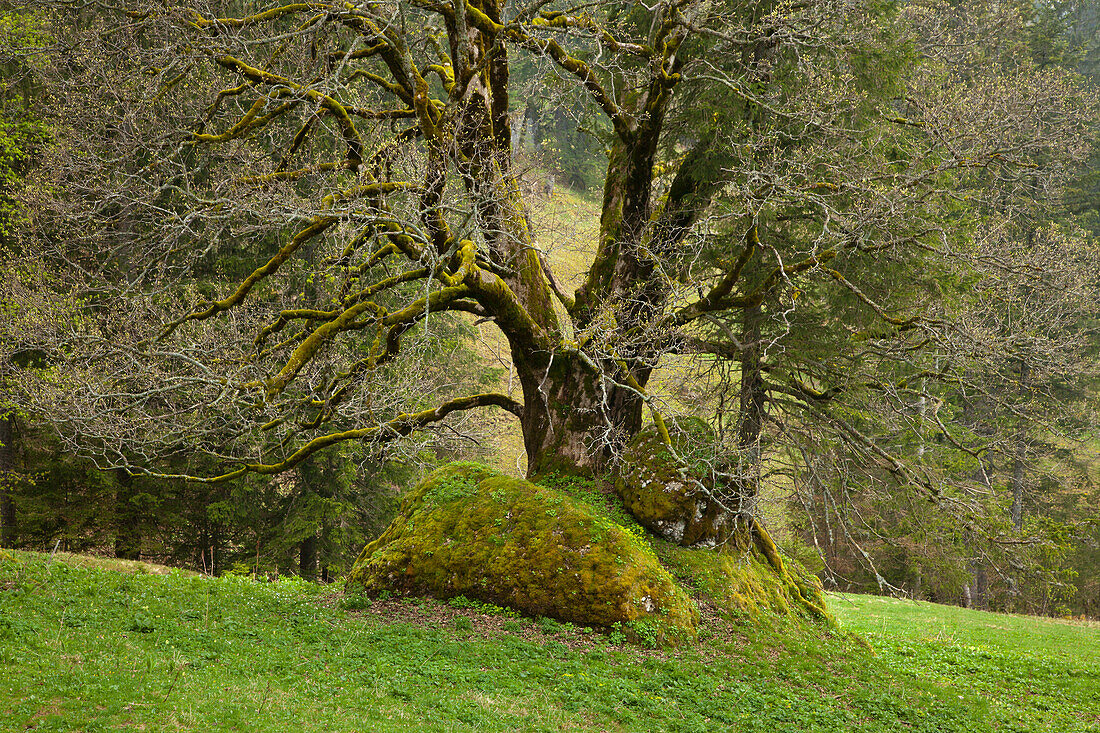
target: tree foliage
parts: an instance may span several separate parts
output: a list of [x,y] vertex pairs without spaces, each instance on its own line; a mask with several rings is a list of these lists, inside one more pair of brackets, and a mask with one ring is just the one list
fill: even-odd
[[[996,539],[1001,529],[976,522],[990,508],[978,471],[988,450],[974,421],[953,419],[977,399],[1024,418],[1021,397],[990,387],[1023,358],[1052,385],[1079,365],[1081,331],[1042,310],[1046,293],[1062,292],[1081,309],[1096,253],[1072,226],[1039,226],[1092,146],[1095,100],[1086,82],[1063,66],[1032,59],[1024,4],[828,0],[809,4],[682,0],[646,5],[381,0],[376,2],[207,2],[178,6],[133,1],[123,12],[95,3],[49,3],[50,41],[9,51],[38,65],[59,140],[25,202],[37,213],[32,234],[43,247],[4,286],[29,305],[27,318],[2,327],[4,345],[50,354],[50,368],[18,370],[12,378],[17,399],[109,465],[135,466],[196,449],[224,465],[211,480],[286,472],[333,445],[354,441],[378,452],[425,430],[465,432],[461,416],[473,408],[500,407],[520,419],[530,472],[603,472],[642,423],[647,406],[670,447],[666,415],[677,407],[656,397],[661,369],[687,359],[709,375],[717,439],[711,491],[737,513],[750,514],[762,477],[774,470],[805,476],[818,456],[835,456],[833,476],[852,469],[887,491],[953,511],[966,531]],[[580,286],[568,293],[533,237],[513,152],[513,70],[519,62],[550,67],[569,100],[583,99],[607,154],[598,236]],[[487,391],[480,377],[438,357],[470,316],[497,327],[508,345],[524,399]],[[934,435],[962,461],[958,470],[905,449]],[[1042,244],[1018,235],[1043,230]]]

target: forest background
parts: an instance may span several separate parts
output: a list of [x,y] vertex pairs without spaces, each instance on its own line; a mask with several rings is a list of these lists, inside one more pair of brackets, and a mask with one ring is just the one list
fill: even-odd
[[[1098,192],[1095,85],[1100,81],[1100,9],[1091,2],[964,3],[838,4],[836,16],[807,19],[781,3],[744,23],[699,34],[719,44],[739,28],[777,27],[790,36],[749,47],[744,75],[713,68],[726,84],[699,87],[693,104],[672,105],[650,156],[652,195],[671,202],[689,159],[725,172],[701,215],[671,220],[686,233],[683,248],[654,255],[673,280],[720,292],[719,261],[751,233],[772,247],[753,277],[772,288],[757,306],[713,310],[699,329],[651,354],[639,346],[662,339],[668,323],[626,307],[642,333],[609,347],[599,316],[589,317],[593,358],[625,393],[636,393],[674,428],[693,416],[711,426],[719,450],[753,465],[753,507],[787,554],[816,570],[829,588],[890,593],[999,610],[1100,616],[1100,463],[1097,459]],[[183,92],[184,68],[153,65],[161,36],[138,3],[127,27],[104,6],[85,2],[75,15],[12,2],[2,3],[4,79],[0,115],[0,524],[3,546],[110,553],[222,573],[291,574],[334,581],[394,515],[402,492],[430,467],[457,458],[479,458],[521,475],[535,428],[519,429],[506,399],[409,430],[400,441],[346,440],[270,474],[254,470],[218,483],[166,477],[228,474],[257,454],[263,463],[298,437],[207,399],[176,353],[161,363],[150,357],[142,330],[203,309],[276,257],[304,218],[310,193],[276,191],[299,198],[299,210],[280,209],[275,194],[234,191],[236,220],[186,193],[175,199],[172,177],[132,176],[179,143],[156,125],[166,112],[147,102]],[[613,104],[544,45],[531,43],[510,56],[507,176],[525,199],[527,226],[565,287],[547,278],[563,309],[602,245],[617,150]],[[354,415],[384,422],[427,397],[493,390],[510,400],[523,389],[514,353],[494,329],[494,315],[471,305],[413,323],[401,354],[371,373],[373,403]],[[255,186],[282,180],[295,144],[250,124],[245,103],[226,132],[191,132],[230,145],[190,171],[211,177],[258,159]],[[319,310],[342,286],[326,280],[331,244],[314,246],[265,298],[269,312]],[[818,261],[797,269],[795,211],[823,243],[831,227],[893,257],[850,261],[840,278]],[[845,58],[847,78],[808,81],[803,66],[783,66],[783,42],[805,54]],[[288,42],[293,62],[309,77],[330,31],[309,27]],[[599,53],[621,42],[584,23],[561,26],[589,44],[574,56],[598,70]],[[142,269],[165,297],[146,311],[123,308],[139,279],[123,277],[128,267]],[[191,334],[212,347],[183,353],[192,359],[238,360],[229,330]],[[717,141],[730,128],[723,109],[734,109],[749,129],[731,150],[695,145],[711,124]],[[860,16],[852,37],[805,36],[808,21],[828,21]],[[449,188],[448,221],[488,216]],[[890,148],[881,171],[867,151],[841,150],[849,136]],[[321,165],[294,183],[329,196]],[[340,148],[338,130],[310,150],[319,160]],[[159,385],[190,393],[191,402],[147,397]],[[193,107],[206,110],[213,82],[199,78]],[[749,373],[759,376],[758,401],[743,399]],[[243,1],[228,9],[244,16],[267,7]],[[762,172],[782,194],[759,195]],[[370,339],[345,346],[349,353],[370,354]],[[684,295],[671,284],[668,300],[683,312]],[[419,294],[411,277],[395,302]],[[624,63],[607,77],[646,72]],[[185,266],[163,254],[190,248]],[[737,201],[762,198],[748,214]]]

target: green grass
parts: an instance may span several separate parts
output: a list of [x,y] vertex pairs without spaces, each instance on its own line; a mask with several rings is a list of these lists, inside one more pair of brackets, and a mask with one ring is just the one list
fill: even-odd
[[[369,601],[294,580],[266,583],[232,577],[218,579],[137,571],[127,574],[27,553],[0,554],[0,730],[387,731],[425,730],[450,731],[878,731],[1097,730],[1095,628],[1068,626],[1025,653],[987,628],[980,654],[961,642],[972,626],[965,614],[942,628],[913,622],[910,609],[856,600],[833,603],[847,627],[866,629],[878,653],[852,635],[798,626],[774,617],[754,626],[708,621],[700,645],[676,651],[655,651],[614,644],[608,637],[550,621],[530,622],[458,603]],[[1033,699],[994,699],[987,686],[1016,688],[1034,680],[1042,692]],[[1076,719],[1069,701],[1047,689],[1058,679],[1080,700]],[[1018,640],[1037,639],[1022,619]],[[1055,709],[1040,709],[1033,701],[1056,702]],[[916,628],[941,636],[924,640]]]
[[956,607],[872,596],[839,594],[830,596],[830,606],[842,627],[863,635],[878,652],[879,659],[897,675],[934,681],[988,701],[991,723],[997,731],[1100,731],[1100,622],[1079,622],[969,610]]

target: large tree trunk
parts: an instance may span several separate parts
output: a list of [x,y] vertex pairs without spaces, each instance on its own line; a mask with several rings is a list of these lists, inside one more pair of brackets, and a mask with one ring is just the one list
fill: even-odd
[[14,417],[10,414],[0,416],[0,547],[14,548],[16,524],[16,518],[14,492],[15,474],[15,454],[14,450],[15,430]]
[[[554,471],[592,475],[605,470],[618,449],[642,429],[644,403],[636,388],[646,388],[652,369],[654,346],[643,338],[622,340],[611,347],[614,357],[597,366],[572,353],[559,351],[551,356],[513,346],[513,359],[525,394],[523,426],[529,477]],[[600,331],[597,320],[606,316],[597,306],[603,302],[615,302],[614,329],[619,335],[634,330],[644,333],[649,318],[669,294],[662,279],[653,277],[652,253],[643,244],[652,213],[651,192],[653,151],[657,142],[661,112],[658,104],[645,130],[641,130],[629,146],[616,141],[610,158],[601,216],[599,252],[586,280],[576,292],[572,313],[575,329]],[[550,301],[551,293],[541,273],[527,270],[537,278],[537,286],[513,287],[530,316],[546,329],[561,332]],[[633,289],[638,282],[646,283],[642,290]]]
[[534,363],[524,353],[514,352],[514,359],[524,396],[523,435],[528,458],[528,476],[533,477],[553,472],[591,476],[605,471],[615,450],[642,428],[642,402],[636,395],[603,378],[580,357],[560,352],[545,360],[539,359]]

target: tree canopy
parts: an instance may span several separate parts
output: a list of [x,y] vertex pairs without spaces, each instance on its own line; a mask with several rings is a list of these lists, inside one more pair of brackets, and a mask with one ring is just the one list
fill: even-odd
[[[904,456],[901,436],[937,436],[981,471],[982,436],[951,417],[954,394],[1019,409],[1019,399],[974,376],[994,373],[1037,389],[1076,369],[1085,343],[1079,320],[1044,316],[1045,294],[1095,289],[1096,253],[1073,224],[1051,220],[1062,190],[1092,150],[1096,101],[1088,85],[1069,68],[1032,60],[1028,4],[829,0],[811,3],[680,0],[653,4],[404,0],[353,3],[225,1],[186,4],[49,2],[27,17],[44,35],[6,50],[41,85],[54,141],[23,203],[33,215],[34,256],[8,261],[4,299],[21,301],[21,314],[2,326],[5,351],[40,354],[35,366],[10,372],[12,399],[54,422],[69,439],[107,464],[157,472],[151,460],[199,450],[221,465],[207,480],[284,472],[331,445],[356,440],[378,450],[486,407],[505,409],[521,422],[530,474],[603,472],[650,414],[668,446],[676,423],[653,387],[663,367],[688,360],[709,375],[716,436],[710,458],[718,500],[749,514],[761,474],[829,444],[842,447],[847,464],[967,516],[979,502],[980,479]],[[567,289],[532,229],[513,132],[520,61],[583,101],[606,157],[598,235],[579,286]],[[441,356],[470,317],[500,329],[522,388],[522,401],[485,389],[476,375]]]

